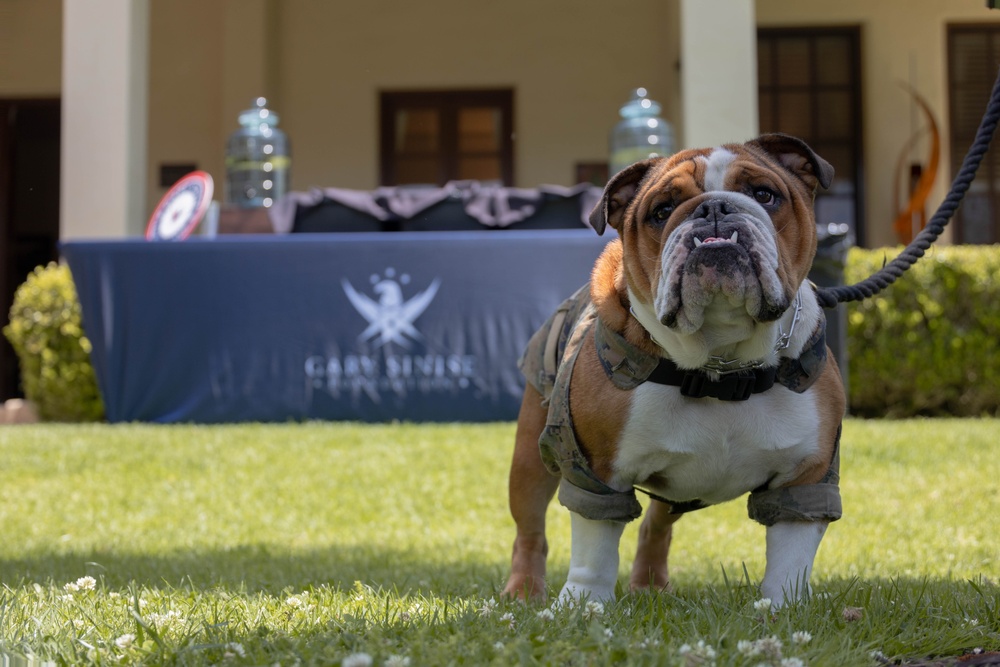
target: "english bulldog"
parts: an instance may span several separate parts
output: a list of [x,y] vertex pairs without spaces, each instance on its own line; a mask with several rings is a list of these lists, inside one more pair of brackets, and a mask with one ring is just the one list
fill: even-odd
[[635,491],[649,495],[629,583],[632,590],[667,587],[671,528],[683,513],[747,495],[750,517],[766,525],[766,565],[760,592],[777,606],[806,593],[816,552],[829,522],[840,517],[838,448],[845,397],[838,368],[825,342],[825,318],[807,278],[817,246],[813,201],[817,187],[830,185],[834,169],[804,142],[788,135],[768,134],[751,141],[650,159],[629,166],[611,179],[589,220],[600,235],[608,224],[619,232],[596,262],[589,284],[567,301],[533,337],[520,364],[528,381],[519,415],[509,485],[509,501],[516,528],[511,571],[504,594],[534,599],[545,596],[547,506],[556,492],[571,514],[571,560],[560,600],[613,598],[619,567],[619,543],[625,524],[643,513]]

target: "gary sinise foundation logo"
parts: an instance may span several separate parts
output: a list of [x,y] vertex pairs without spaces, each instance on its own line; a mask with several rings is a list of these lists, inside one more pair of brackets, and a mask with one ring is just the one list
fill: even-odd
[[359,336],[359,340],[366,341],[374,337],[376,348],[391,342],[406,348],[410,348],[410,339],[419,340],[421,335],[414,325],[414,321],[424,312],[435,296],[440,285],[440,280],[436,279],[425,289],[406,301],[403,295],[402,286],[411,283],[410,275],[403,273],[397,282],[395,269],[389,267],[383,276],[371,275],[372,290],[379,296],[377,301],[357,291],[346,278],[342,280],[343,289],[354,308],[368,321],[369,325]]
[[356,351],[330,356],[311,355],[305,362],[307,381],[313,390],[326,389],[336,398],[345,392],[356,397],[363,394],[378,403],[385,391],[405,396],[409,392],[444,392],[468,388],[476,376],[476,358],[471,355],[430,350],[439,347],[426,339],[418,328],[418,321],[436,297],[442,282],[437,277],[422,288],[414,288],[411,276],[388,266],[382,273],[369,276],[370,294],[361,291],[345,277],[340,281],[348,301],[366,325],[355,339]]

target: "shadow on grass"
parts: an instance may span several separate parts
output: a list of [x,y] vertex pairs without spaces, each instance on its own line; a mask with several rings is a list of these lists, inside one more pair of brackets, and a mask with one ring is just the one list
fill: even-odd
[[431,563],[425,553],[418,554],[381,547],[331,546],[318,549],[290,550],[268,545],[243,545],[231,549],[178,551],[157,555],[110,552],[75,552],[0,560],[0,585],[12,586],[52,583],[59,586],[86,575],[102,580],[111,589],[127,587],[131,582],[151,587],[174,587],[201,590],[220,588],[272,593],[286,589],[300,589],[324,584],[349,590],[357,582],[402,593],[469,594],[472,586],[484,594],[501,588],[508,564],[505,557],[493,562],[474,562],[467,559],[450,561],[446,553]]

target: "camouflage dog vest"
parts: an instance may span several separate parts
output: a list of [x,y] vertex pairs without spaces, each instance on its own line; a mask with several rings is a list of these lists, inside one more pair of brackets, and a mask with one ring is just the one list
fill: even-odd
[[[647,381],[679,385],[684,395],[715,400],[745,400],[750,394],[767,390],[776,382],[793,391],[804,392],[818,377],[826,361],[825,324],[823,319],[798,359],[785,359],[777,368],[743,376],[721,384],[710,381],[699,371],[682,371],[674,367],[665,372],[671,380],[653,379],[657,374],[664,375],[663,364],[671,363],[637,349],[603,324],[590,300],[589,286],[585,286],[561,304],[557,310],[531,338],[518,364],[528,381],[541,394],[548,409],[546,425],[539,440],[541,458],[550,472],[561,476],[558,499],[567,508],[589,519],[627,522],[641,516],[642,508],[633,489],[618,491],[605,484],[592,470],[576,439],[569,408],[570,380],[575,362],[586,336],[594,337],[601,363],[609,380],[619,389],[630,390]],[[826,475],[819,483],[772,489],[762,487],[752,491],[748,498],[749,517],[767,527],[781,521],[834,521],[842,515],[839,487],[839,429],[834,454]],[[676,502],[644,492],[654,498],[670,504],[674,513],[682,513],[708,506],[699,500]]]

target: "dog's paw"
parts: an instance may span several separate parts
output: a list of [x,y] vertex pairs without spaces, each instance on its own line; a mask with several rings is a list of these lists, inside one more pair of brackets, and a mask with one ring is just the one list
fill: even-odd
[[767,599],[771,601],[771,610],[776,611],[788,604],[792,604],[801,600],[806,599],[811,596],[812,592],[811,586],[807,583],[791,581],[786,581],[783,586],[778,586],[774,584],[763,583],[760,588],[762,598]]
[[629,584],[631,592],[640,592],[649,590],[656,591],[670,591],[671,587],[668,576],[665,561],[662,565],[644,566],[637,557],[630,576]]
[[658,592],[672,592],[673,588],[668,580],[638,581],[634,579],[630,581],[630,591],[633,593],[642,593],[647,591]]
[[614,600],[615,596],[614,586],[589,585],[575,582],[568,580],[562,589],[559,596],[559,602],[564,605],[569,604],[574,604],[581,601],[593,601],[604,602]]
[[546,594],[546,586],[544,577],[540,577],[524,574],[512,573],[510,576],[504,589],[501,595],[514,599],[518,599],[524,601],[544,601]]

